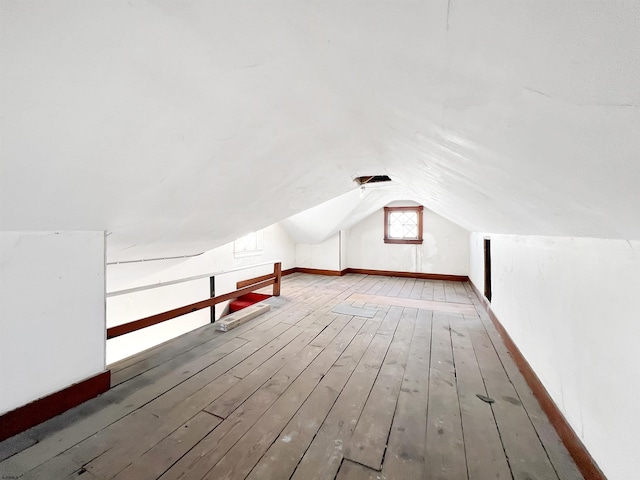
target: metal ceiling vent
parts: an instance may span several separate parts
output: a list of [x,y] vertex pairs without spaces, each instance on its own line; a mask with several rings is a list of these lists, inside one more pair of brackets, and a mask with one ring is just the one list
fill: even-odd
[[376,175],[372,176],[364,176],[356,177],[354,180],[357,184],[362,186],[377,183],[390,182],[391,178],[386,175]]

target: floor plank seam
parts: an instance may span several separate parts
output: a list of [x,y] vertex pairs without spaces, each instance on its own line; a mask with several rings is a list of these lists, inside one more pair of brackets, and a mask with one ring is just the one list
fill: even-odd
[[[201,411],[196,412],[190,417],[183,422],[174,429],[166,433],[163,437],[159,439],[151,446],[146,450],[141,453],[140,457],[144,456],[148,452],[153,449],[167,438],[174,434],[184,427],[188,423],[201,413],[205,413],[210,416],[224,420],[217,416],[205,411],[201,410]],[[133,462],[128,465],[120,470],[114,477],[118,476],[123,471],[130,466]]]
[[[167,394],[181,385],[204,370],[214,365],[219,362],[246,345],[250,343],[248,342],[244,344],[239,346],[235,349],[229,352],[220,358],[209,364],[205,366],[196,372],[195,372],[167,390],[163,392],[142,404],[138,408],[133,411],[139,410],[163,395]],[[229,368],[223,373],[216,378],[216,379],[226,373],[244,360],[244,358]],[[201,390],[206,387],[206,385],[198,389],[195,393]],[[134,412],[128,412],[127,415],[128,415]],[[179,370],[177,368],[173,370]]]
[[[389,430],[387,431],[386,438],[385,447],[382,454],[381,465],[379,470],[371,468],[365,465],[364,466],[373,470],[374,471],[382,472],[383,471],[386,454],[388,449],[391,432],[393,428],[394,422],[398,409],[400,394],[398,393],[395,404],[394,408],[394,412],[391,418],[391,421],[389,425]],[[400,384],[400,388],[402,388],[402,384],[406,373],[407,364],[409,360],[408,356],[411,350],[412,342],[413,344],[415,332],[418,325],[418,313],[416,310],[416,320],[414,324],[410,339],[407,346],[407,356],[405,360],[404,368],[402,376],[403,377]],[[404,308],[403,311],[404,314]]]
[[[310,392],[305,399],[291,416],[289,420],[293,419],[304,405],[306,401],[313,393],[320,384],[329,371],[341,357],[353,340],[358,336],[359,330],[353,338],[334,362],[320,377],[314,388]],[[320,425],[313,436],[311,441],[301,456],[296,466],[290,475],[289,480],[295,475],[297,468],[319,432],[321,427],[335,404],[339,395],[339,393],[328,411]],[[246,478],[250,476],[252,471],[257,467],[262,459],[269,451],[274,444],[279,440],[280,436],[289,423],[287,422],[274,438],[274,439],[265,450],[258,460],[253,466],[249,472],[245,477]],[[340,391],[341,393],[344,388]]]
[[347,460],[352,463],[356,464],[362,467],[368,471],[378,473],[382,473],[383,469],[383,466],[379,469],[373,468],[365,464],[361,463],[356,460],[349,459],[345,457],[344,457],[336,474],[337,477],[338,473],[339,475],[340,469],[345,460]]
[[449,339],[451,347],[451,356],[453,364],[453,370],[456,386],[456,396],[458,405],[458,409],[460,417],[460,426],[462,435],[463,443],[463,448],[465,460],[465,464],[467,476],[467,480],[470,478],[469,465],[467,457],[467,443],[465,440],[465,431],[463,419],[463,414],[462,409],[459,398],[460,394],[459,380],[458,378],[456,364],[456,357],[455,352],[453,346],[452,329],[450,318],[447,314],[447,320],[449,324]]
[[426,423],[425,429],[424,448],[423,456],[426,461],[426,457],[427,459],[426,451],[428,447],[428,443],[427,442],[429,433],[428,428],[429,430],[429,396],[431,393],[430,384],[431,386],[432,359],[433,361],[433,311],[430,311],[430,322],[431,326],[429,334],[429,350],[428,373],[426,381],[426,394],[424,400],[426,404],[425,409],[426,413],[425,417]]
[[[211,324],[207,324],[155,346],[126,358],[120,360],[108,366],[114,374],[148,360],[153,353],[158,353],[162,348],[167,346],[174,340],[188,336],[199,330],[204,329],[211,326]],[[211,337],[185,350],[181,351],[176,356],[184,354],[206,344],[222,337],[222,333],[218,334],[214,332]],[[293,303],[283,310],[276,309],[272,310],[272,315],[267,315],[262,321],[266,321],[294,307]],[[117,367],[119,363],[124,363],[137,356],[142,356],[139,361],[121,367]],[[151,367],[140,374],[165,363],[176,357],[174,356],[165,361]],[[254,323],[248,331],[259,325],[264,322]],[[229,336],[228,340],[239,337],[239,335]],[[224,341],[221,345],[225,343]]]
[[395,418],[397,413],[398,407],[398,399],[396,399],[396,403],[393,416],[392,415],[390,426],[386,436],[386,440],[385,447],[382,454],[381,465],[379,470],[359,463],[360,462],[355,462],[365,467],[378,472],[382,472],[384,468],[384,464],[386,456],[388,450],[390,435],[393,428]]
[[115,447],[113,446],[110,447],[105,450],[105,451],[95,455],[88,460],[83,463],[82,468],[84,468],[89,464]]
[[201,412],[203,412],[216,418],[221,419],[219,420],[224,421],[225,419],[226,418],[221,416],[210,412],[207,410],[201,410]]
[[[364,322],[360,328],[355,334],[346,346],[342,350],[339,356],[335,360],[320,377],[314,387],[310,390],[308,395],[305,398],[299,405],[295,412],[290,416],[289,421],[295,417],[298,414],[299,410],[303,408],[307,400],[313,393],[331,369],[339,360],[354,340],[355,340],[362,329],[365,326],[366,322]],[[255,463],[251,468],[245,477],[245,478],[249,476],[254,469],[258,466],[263,457],[267,454],[273,445],[279,440],[280,436],[287,426],[288,421],[274,437],[273,441],[268,445],[263,454],[259,457]],[[319,431],[322,424],[326,419],[331,409],[329,411],[325,416],[320,426],[313,436],[314,439]],[[295,473],[300,462],[304,456],[303,454],[297,464],[290,477],[291,478]],[[310,443],[304,453],[306,452],[311,444]],[[335,400],[332,404],[332,408],[335,403]],[[266,411],[265,413],[262,415],[266,415]],[[242,439],[239,439],[237,443]],[[323,349],[327,347],[323,347]],[[335,398],[339,397],[339,395]]]
[[[339,393],[336,398],[327,412],[323,419],[320,423],[318,428],[312,437],[307,447],[300,456],[298,463],[289,476],[289,480],[291,480],[294,476],[300,463],[313,443],[313,442],[319,433],[322,426],[326,420],[330,413],[338,398],[339,398]],[[270,449],[279,439],[282,432],[286,428],[286,424],[282,431],[276,436],[274,440],[265,451],[265,452],[256,463],[249,473],[245,478],[248,478],[256,467],[259,465],[261,459],[268,453]],[[312,391],[309,396],[312,394],[325,376],[327,374],[323,374],[320,379],[320,381]],[[295,418],[295,414],[291,417],[291,418]],[[343,391],[341,390],[340,394]],[[302,405],[304,405],[304,401],[303,403]],[[297,415],[297,410],[296,413]],[[344,461],[344,456],[343,459]],[[337,472],[336,475],[337,477]]]
[[[341,471],[345,460],[344,456],[341,461],[338,469],[335,474],[333,478],[333,480],[337,480],[337,478]],[[293,473],[292,476],[288,479],[291,480]]]
[[[494,423],[496,427],[502,448],[509,470],[512,479],[515,479],[513,469],[508,455],[506,450],[505,443],[503,438],[502,433],[497,420],[494,408],[492,403],[488,406],[490,407]],[[483,382],[484,388],[484,392],[488,397],[489,393],[486,384],[486,380],[483,372],[481,370],[481,377]],[[471,345],[477,365],[480,365],[479,360],[477,355],[476,348],[473,342],[471,342]],[[487,332],[487,336],[488,336],[492,346],[495,350],[495,346]],[[481,322],[482,326],[486,332],[486,327]],[[480,319],[480,315],[478,311],[478,316]]]
[[[302,460],[305,456],[313,444],[315,439],[319,434],[325,422],[331,413],[334,407],[338,401],[341,395],[356,371],[359,363],[361,361],[374,338],[377,334],[377,330],[372,336],[371,340],[367,346],[363,351],[362,355],[351,373],[344,383],[341,390],[336,396],[330,407],[324,417],[318,428],[315,432],[303,453],[300,457],[296,466],[289,477],[290,480],[294,477]],[[340,469],[345,458],[343,453],[341,463],[334,476],[334,480],[336,479],[340,471]],[[379,328],[382,324],[382,320],[378,327]],[[366,324],[366,320],[363,325],[363,328]],[[357,335],[353,337],[355,339]],[[325,375],[321,376],[324,378]],[[355,425],[354,430],[355,432]]]
[[[520,392],[514,383],[512,378],[509,374],[507,369],[496,345],[494,340],[487,327],[487,321],[482,319],[487,315],[486,309],[480,303],[474,292],[474,299],[472,296],[472,303],[476,310],[482,326],[489,340],[504,371],[518,398],[518,400],[522,406],[541,446],[557,478],[560,479],[560,475],[556,466],[552,459],[547,447],[540,435],[538,429],[532,419],[529,411],[526,407],[520,395]],[[511,470],[511,465],[508,456],[506,456],[509,467]],[[502,438],[499,427],[498,429],[502,443]],[[507,348],[506,350],[508,355],[511,355]],[[467,285],[468,289],[472,287]],[[491,406],[492,410],[493,413],[493,406]]]
[[[203,346],[217,338],[221,338],[221,335],[216,335],[215,337],[200,344],[195,347],[179,353],[175,356],[155,365],[144,371],[130,377],[111,388],[113,389],[134,378],[136,378],[164,365],[181,357],[198,348]],[[213,346],[212,350],[219,348],[238,338],[238,335],[232,335],[227,338],[218,345]],[[196,359],[202,356],[202,354],[191,357],[182,358],[181,361],[187,363]],[[250,340],[239,338],[248,343]],[[244,345],[239,345],[234,351],[243,346]],[[210,327],[210,325],[206,325],[206,327]],[[198,371],[194,374],[200,373]]]
[[[277,375],[284,369],[288,366],[289,366],[291,361],[295,359],[297,354],[296,354],[282,365],[274,372],[265,379],[258,387],[254,392],[237,405],[235,409],[228,414],[227,417],[231,415],[235,410],[242,407],[252,396],[254,394],[261,388],[268,383],[271,379]],[[308,346],[316,346],[323,349],[324,350],[325,347],[314,345],[311,343],[317,339],[321,332],[314,336],[311,340],[311,342],[310,342],[301,349],[299,350],[301,351]],[[285,348],[299,336],[305,334],[302,332],[290,342],[282,348],[284,349]],[[321,379],[325,377],[324,373],[322,376],[321,374],[320,380],[323,380]],[[236,376],[236,378],[239,378],[242,382],[242,378]],[[321,330],[323,331],[327,328],[326,327]],[[278,353],[276,352],[272,357],[276,355]],[[327,327],[334,321],[332,319],[332,321]],[[213,414],[207,410],[207,412]],[[269,360],[268,358],[267,361]]]
[[[520,395],[520,392],[514,383],[505,366],[503,360],[496,347],[495,343],[482,319],[481,322],[486,332],[493,349],[494,349],[507,378],[517,396],[517,398],[527,416],[528,421],[529,421],[548,460],[558,480],[560,480],[560,475],[555,464],[552,460],[547,447],[540,436],[538,429],[532,419],[530,413],[526,407]],[[507,352],[510,356],[511,354],[507,349]]]
[[[230,451],[248,434],[250,430],[247,430],[244,434],[239,437],[233,444],[231,444],[226,453],[221,457],[219,461],[208,470],[204,478],[207,478],[207,475],[225,458],[229,451]],[[257,462],[253,466],[244,478],[246,478],[257,465],[264,456],[268,451],[271,446],[277,441],[282,431],[282,429],[275,437],[273,441],[269,444],[269,448],[267,448],[263,454],[259,457]],[[254,422],[253,425],[254,425],[267,414],[268,410],[267,408]],[[296,410],[293,415],[294,416],[298,411],[304,404],[304,403],[311,393],[310,392],[300,404],[300,406]],[[291,386],[290,384],[285,391]],[[286,424],[283,428],[286,428]],[[281,395],[284,393],[282,391]],[[313,392],[313,389],[310,391]]]
[[[371,387],[363,404],[363,408],[360,413],[361,414],[368,402],[375,385],[381,372],[390,349],[393,342],[400,320],[396,324],[393,333],[388,334],[386,335],[391,335],[391,340],[388,344],[385,354],[380,363],[380,367],[379,367],[375,377],[372,382]],[[352,435],[356,431],[360,418],[359,416],[357,421],[352,432]],[[404,311],[404,308],[402,308],[402,312],[399,313],[401,318]],[[350,443],[352,437],[351,435],[346,443]],[[394,416],[395,414],[395,408],[397,408],[397,398],[396,400],[396,406],[394,409]],[[357,463],[358,462],[350,458],[348,459]],[[377,331],[374,335],[380,335]],[[387,443],[388,441],[388,433],[387,435]],[[347,457],[343,455],[343,458],[347,458]],[[386,452],[386,446],[385,449]],[[383,456],[384,459],[384,453]]]
[[[180,461],[184,457],[187,455],[201,443],[211,432],[210,432],[202,438],[197,442],[189,449],[177,458],[169,465],[164,470],[161,474],[156,477],[156,480],[160,479]],[[224,421],[222,418],[212,414],[210,412],[206,412],[214,417],[219,418]],[[215,430],[216,426],[212,431]]]
[[[141,409],[149,402],[142,405],[114,420],[110,423],[103,427],[97,432],[87,434],[87,436],[82,438],[75,444],[63,450],[57,454],[41,463],[31,468],[19,477],[26,475],[31,472],[39,468],[43,465],[50,460],[66,453],[77,445],[83,442],[92,437],[103,430],[110,427],[114,424],[120,421],[124,418]],[[113,447],[109,447],[108,449],[95,456],[91,461],[96,459],[103,455]],[[149,401],[152,401],[167,392],[163,392]],[[86,465],[91,462],[85,462]]]
[[[171,357],[164,361],[150,367],[136,374],[118,381],[110,386],[114,388],[124,383],[129,380],[133,379],[150,371],[157,367],[159,367],[178,357],[178,356],[185,355],[202,346],[210,342],[219,337],[220,336],[216,336],[208,340],[189,349],[180,352],[177,356]],[[144,359],[139,362],[137,362],[118,371],[112,372],[114,375],[124,370],[135,366],[147,360],[148,359]],[[218,347],[237,337],[230,337],[224,342],[219,345],[215,345],[214,348]],[[208,328],[208,325],[204,326]],[[147,351],[143,351],[142,353]],[[193,358],[197,358],[197,356]]]

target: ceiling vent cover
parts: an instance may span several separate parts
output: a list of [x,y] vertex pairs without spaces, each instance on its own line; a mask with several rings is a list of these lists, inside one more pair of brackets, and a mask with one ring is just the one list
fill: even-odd
[[363,176],[357,177],[353,180],[359,185],[363,185],[377,183],[388,182],[392,181],[390,177],[386,175],[375,175],[373,176]]

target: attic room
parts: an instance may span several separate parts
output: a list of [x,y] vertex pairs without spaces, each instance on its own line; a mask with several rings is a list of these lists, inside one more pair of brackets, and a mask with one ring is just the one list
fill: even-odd
[[[633,1],[447,0],[351,1],[61,0],[1,0],[0,11],[0,473],[1,479],[243,478],[625,480],[639,478],[640,362],[636,301],[640,263],[640,87],[640,3]],[[227,332],[216,331],[248,279],[267,278],[256,291],[267,294],[268,311]],[[207,307],[116,337],[108,333],[117,327],[205,300]],[[385,175],[388,182],[355,181]],[[411,212],[389,218],[386,212]]]

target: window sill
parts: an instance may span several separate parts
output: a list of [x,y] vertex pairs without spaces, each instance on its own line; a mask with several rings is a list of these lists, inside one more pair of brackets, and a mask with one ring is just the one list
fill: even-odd
[[422,244],[424,240],[420,239],[391,239],[385,238],[383,243],[390,244]]
[[263,254],[263,250],[251,250],[253,251],[234,252],[234,258],[241,258],[254,256],[258,256]]

